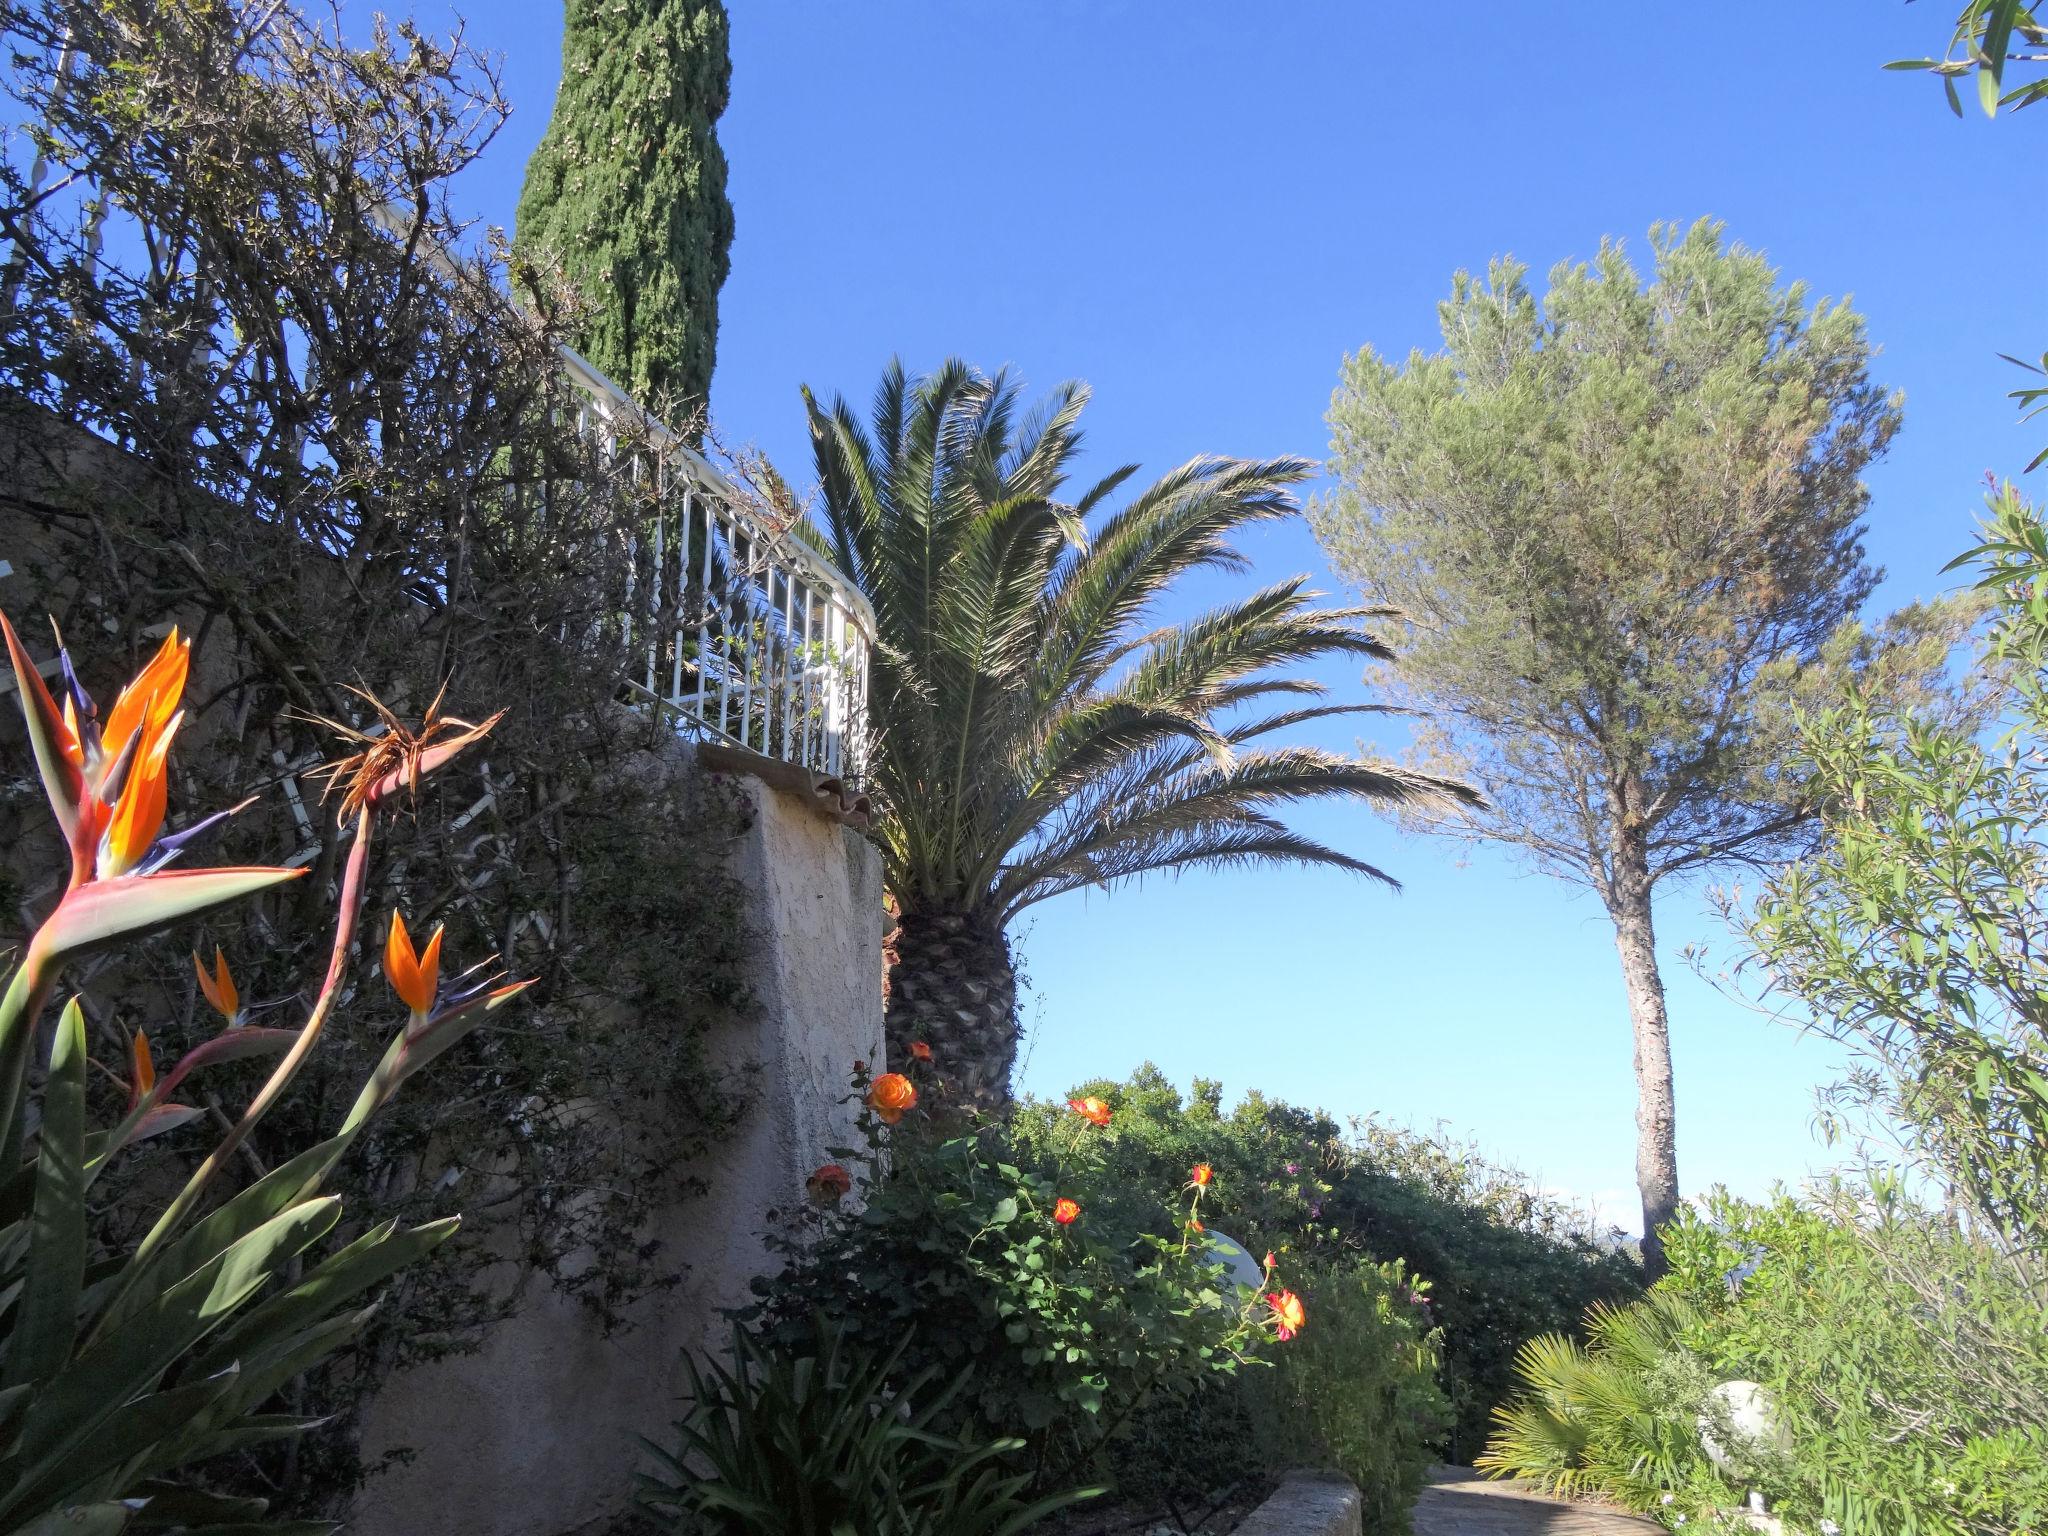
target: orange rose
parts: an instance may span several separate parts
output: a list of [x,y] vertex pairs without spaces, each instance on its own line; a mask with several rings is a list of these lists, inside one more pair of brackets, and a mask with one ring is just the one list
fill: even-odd
[[911,1043],[908,1048],[911,1058],[921,1063],[929,1064],[932,1060],[932,1049],[926,1042],[917,1041]]
[[1105,1127],[1110,1123],[1112,1112],[1109,1106],[1099,1097],[1090,1096],[1083,1098],[1070,1099],[1068,1102],[1070,1109],[1097,1127]]
[[1208,1186],[1213,1178],[1213,1167],[1205,1163],[1198,1163],[1191,1170],[1191,1183],[1198,1188]]
[[865,1097],[865,1102],[885,1124],[895,1126],[918,1102],[918,1090],[904,1074],[891,1072],[876,1076]]
[[1052,1218],[1057,1224],[1066,1225],[1073,1223],[1081,1212],[1077,1202],[1067,1197],[1060,1197],[1056,1202],[1052,1212]]
[[1305,1325],[1305,1308],[1300,1298],[1290,1290],[1284,1289],[1267,1295],[1266,1301],[1274,1316],[1277,1336],[1283,1342],[1291,1340]]

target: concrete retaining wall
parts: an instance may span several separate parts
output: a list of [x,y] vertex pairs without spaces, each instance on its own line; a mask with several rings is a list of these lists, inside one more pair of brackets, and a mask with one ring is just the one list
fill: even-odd
[[710,1192],[659,1216],[650,1235],[688,1269],[682,1285],[641,1302],[631,1330],[603,1339],[580,1304],[551,1290],[534,1291],[478,1354],[437,1362],[398,1377],[367,1406],[363,1448],[367,1458],[410,1447],[414,1459],[372,1480],[348,1528],[356,1536],[559,1536],[605,1530],[628,1499],[641,1457],[636,1435],[662,1439],[676,1416],[681,1352],[716,1347],[727,1332],[718,1309],[747,1301],[749,1280],[769,1265],[762,1242],[765,1211],[801,1199],[805,1175],[827,1158],[826,1145],[854,1142],[852,1110],[841,1103],[854,1059],[882,1062],[881,965],[883,890],[879,857],[856,833],[832,822],[801,798],[744,778],[757,815],[732,857],[751,898],[750,920],[760,939],[752,982],[759,1009],[714,1050],[759,1064],[759,1095],[738,1132],[706,1171]]
[[1341,1474],[1297,1472],[1288,1475],[1273,1495],[1237,1525],[1236,1536],[1361,1536],[1362,1500],[1358,1488]]

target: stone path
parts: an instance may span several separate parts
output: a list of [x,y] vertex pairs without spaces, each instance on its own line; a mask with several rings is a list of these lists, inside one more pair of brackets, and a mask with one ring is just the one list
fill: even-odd
[[1415,1505],[1413,1519],[1414,1536],[1663,1536],[1663,1528],[1656,1523],[1602,1505],[1553,1499],[1522,1483],[1486,1480],[1467,1468],[1437,1467]]

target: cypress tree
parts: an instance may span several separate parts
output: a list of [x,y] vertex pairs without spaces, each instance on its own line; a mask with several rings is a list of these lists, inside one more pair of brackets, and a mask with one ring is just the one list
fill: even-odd
[[715,361],[718,294],[728,272],[734,217],[726,193],[727,165],[714,128],[730,97],[729,19],[721,0],[566,0],[562,76],[549,129],[529,162],[517,214],[517,244],[522,254],[558,263],[588,306],[578,335],[584,355],[641,401],[680,417],[706,400]]

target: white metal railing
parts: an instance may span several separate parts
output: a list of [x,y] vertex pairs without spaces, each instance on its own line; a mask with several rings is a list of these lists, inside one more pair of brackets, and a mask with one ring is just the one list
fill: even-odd
[[[866,761],[868,661],[876,630],[872,608],[852,582],[791,529],[768,526],[722,474],[668,426],[571,347],[558,347],[566,373],[588,398],[579,426],[611,450],[627,442],[635,478],[655,477],[653,517],[630,546],[621,630],[630,658],[626,681],[648,698],[675,711],[683,725],[757,752],[858,784]],[[452,278],[463,274],[437,241],[421,243],[428,260]],[[378,216],[393,233],[407,228],[399,209],[384,209]]]
[[563,346],[564,369],[587,397],[579,427],[630,460],[616,467],[644,484],[652,477],[651,511],[629,538],[620,633],[628,657],[627,681],[638,693],[675,712],[684,728],[855,783],[865,765],[868,659],[876,635],[872,609],[853,583],[790,528],[770,525],[712,464],[581,356]]

